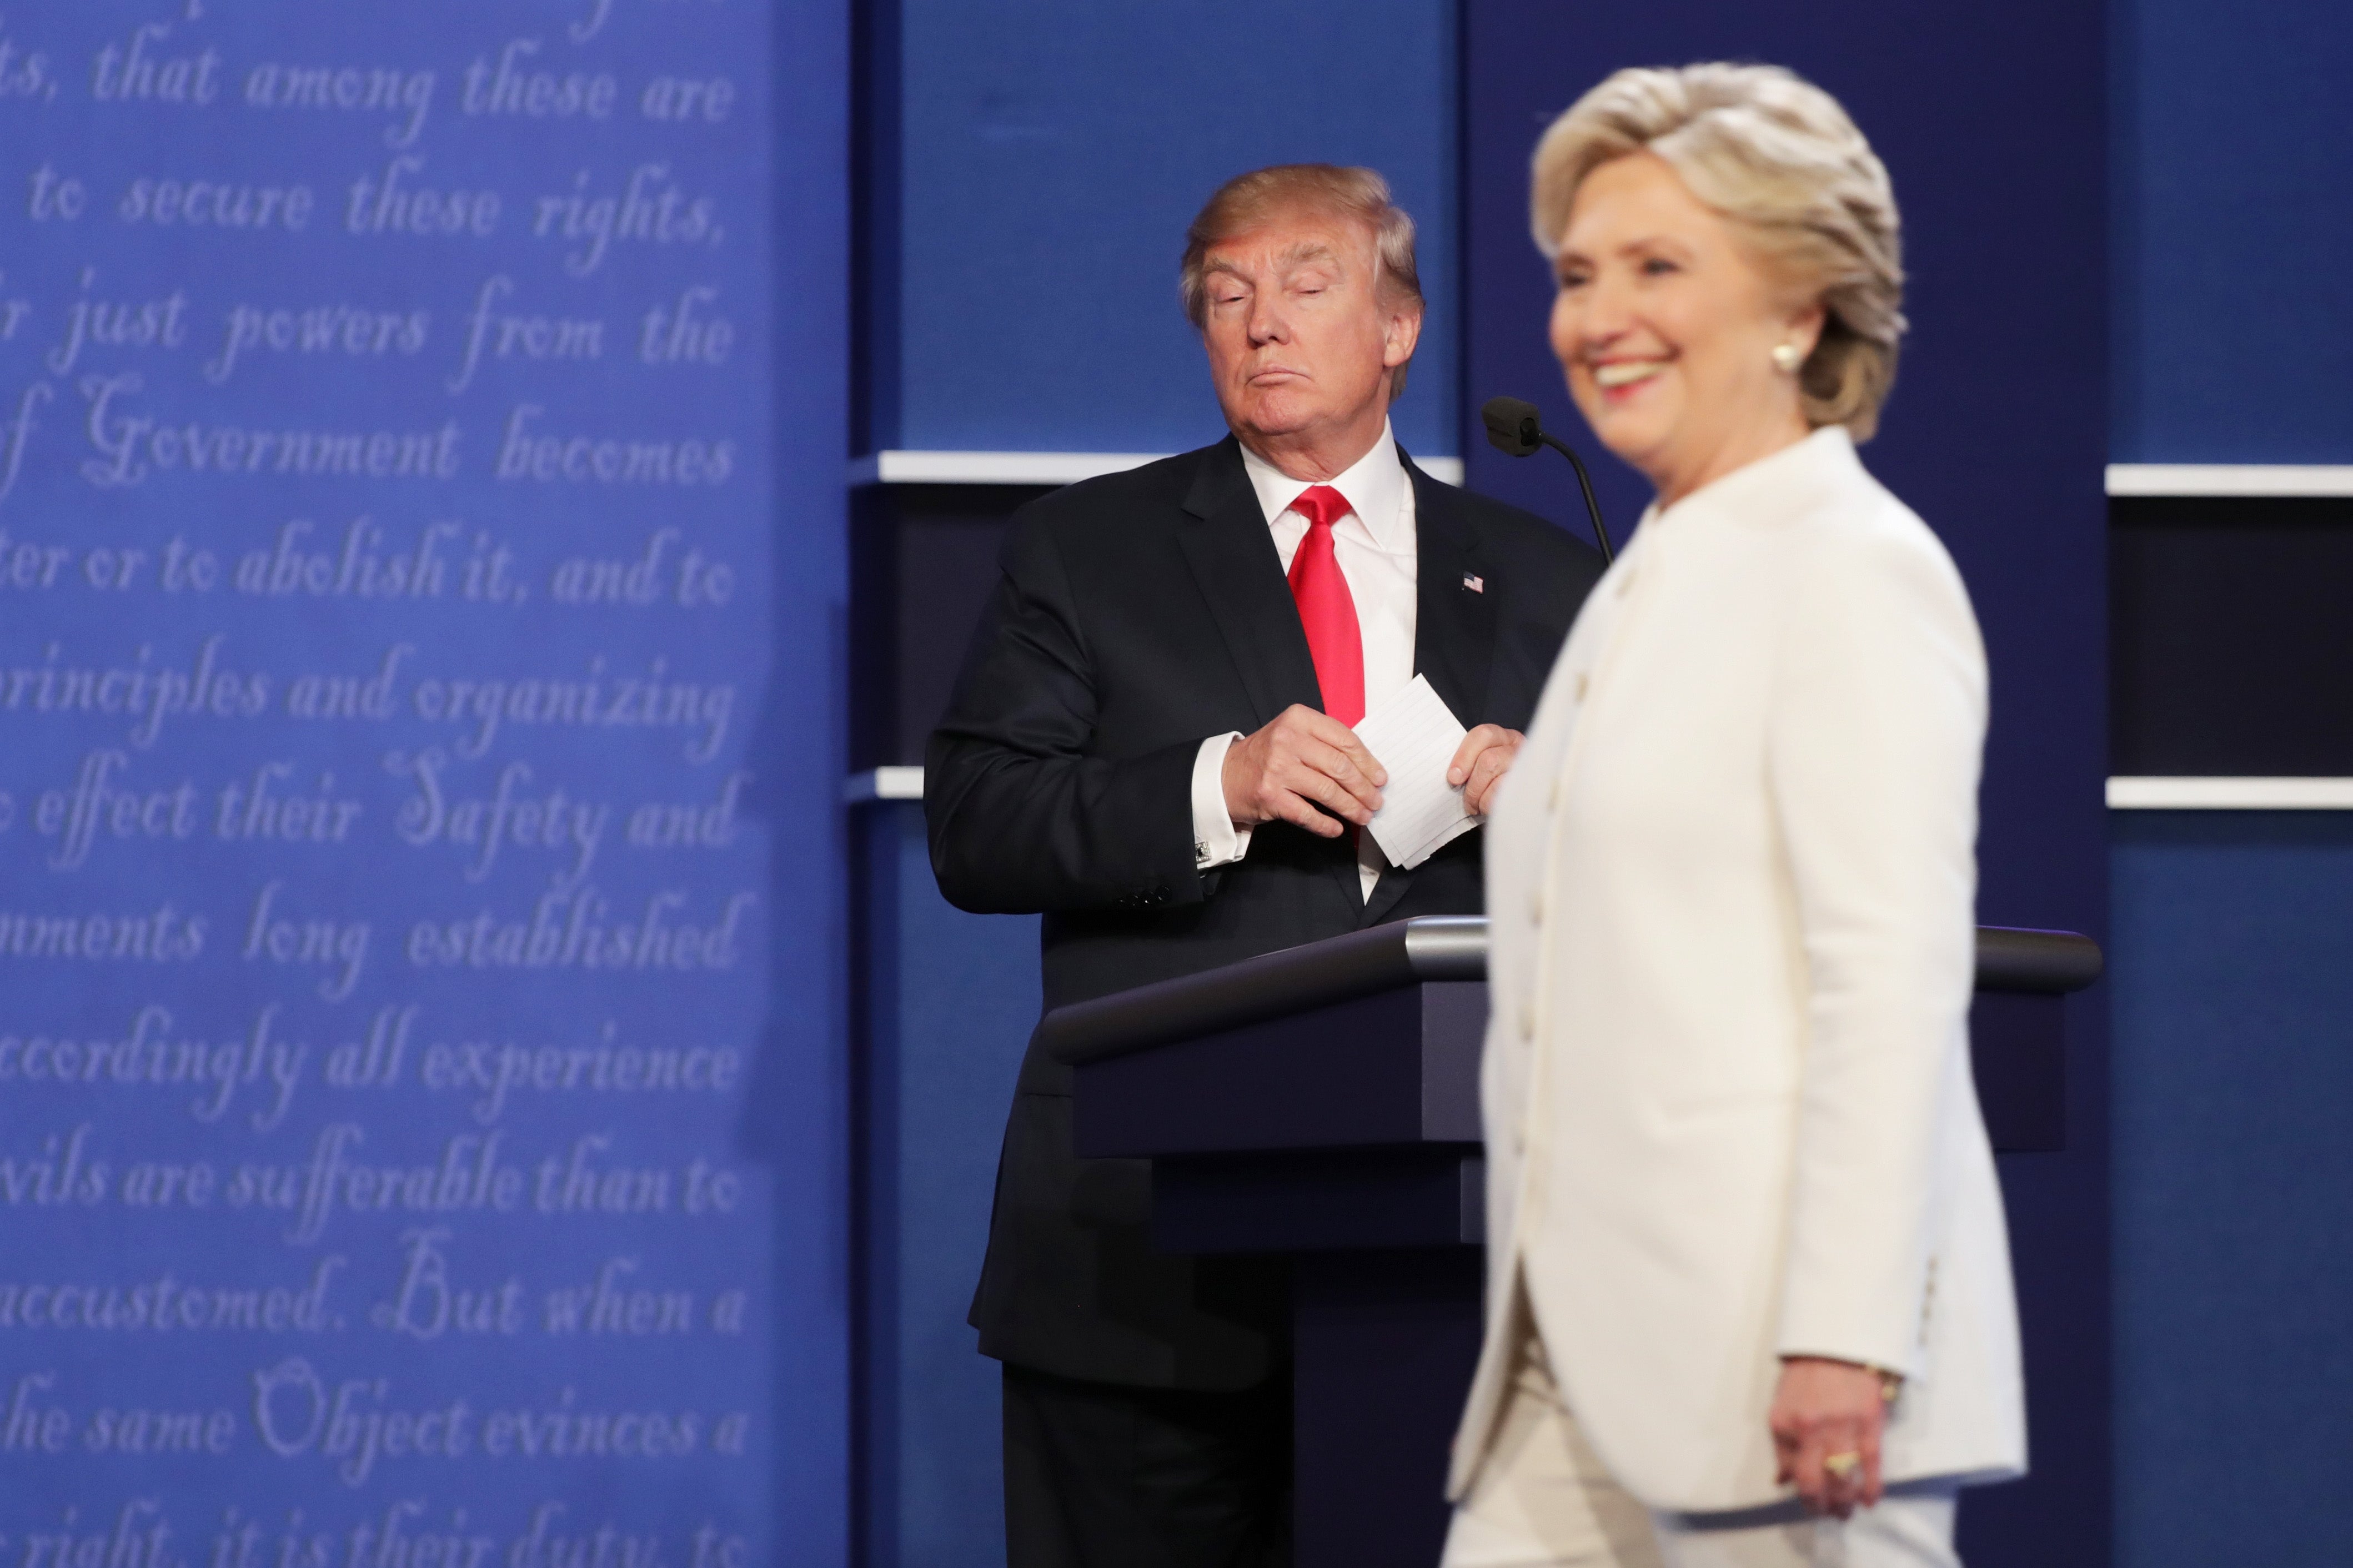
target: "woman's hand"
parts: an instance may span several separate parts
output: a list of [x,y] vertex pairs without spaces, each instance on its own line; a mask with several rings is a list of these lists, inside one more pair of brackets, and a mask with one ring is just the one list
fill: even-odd
[[1794,1485],[1809,1511],[1847,1519],[1858,1505],[1869,1507],[1882,1499],[1881,1445],[1887,1403],[1882,1373],[1872,1367],[1822,1357],[1787,1356],[1768,1419],[1778,1459],[1778,1481]]

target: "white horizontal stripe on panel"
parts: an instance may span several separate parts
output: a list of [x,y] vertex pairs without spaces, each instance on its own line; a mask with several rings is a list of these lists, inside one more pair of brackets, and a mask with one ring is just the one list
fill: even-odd
[[2115,464],[2106,467],[2106,493],[2111,496],[2152,497],[2353,497],[2353,465],[2219,465]]
[[892,765],[852,775],[843,782],[842,797],[846,804],[855,805],[879,801],[920,801],[923,797],[924,770],[922,766]]
[[[2183,810],[2353,810],[2353,777],[2300,776],[2251,777],[2247,776],[2111,776],[2106,782],[2106,805],[2113,809]],[[844,783],[843,798],[852,804],[881,800],[921,800],[924,770],[919,766],[888,766],[853,776]]]
[[2112,776],[2106,780],[2106,805],[2114,809],[2177,810],[2353,810],[2353,777],[2302,776],[2237,777],[2222,776]]
[[[1060,485],[1136,468],[1159,459],[1162,454],[1138,453],[905,450],[888,450],[851,460],[849,483]],[[1464,466],[1459,458],[1441,457],[1415,459],[1424,470],[1443,483],[1461,484]]]

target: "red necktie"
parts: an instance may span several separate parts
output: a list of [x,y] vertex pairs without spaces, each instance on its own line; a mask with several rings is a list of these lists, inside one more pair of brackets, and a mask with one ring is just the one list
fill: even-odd
[[1353,727],[1364,718],[1365,709],[1362,638],[1353,597],[1335,557],[1333,525],[1353,509],[1345,498],[1331,487],[1319,485],[1306,489],[1291,506],[1310,522],[1290,566],[1288,580],[1301,616],[1327,715]]

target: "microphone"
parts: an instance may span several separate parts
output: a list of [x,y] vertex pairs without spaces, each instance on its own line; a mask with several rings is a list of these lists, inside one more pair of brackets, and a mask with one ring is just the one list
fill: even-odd
[[1510,456],[1526,458],[1546,444],[1567,458],[1576,472],[1605,564],[1614,557],[1585,465],[1571,447],[1542,429],[1539,413],[1535,405],[1514,398],[1501,395],[1486,401],[1482,413],[1491,444]]

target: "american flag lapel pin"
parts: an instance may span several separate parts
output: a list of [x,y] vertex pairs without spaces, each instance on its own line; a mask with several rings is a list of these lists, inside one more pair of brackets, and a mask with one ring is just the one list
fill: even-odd
[[1468,591],[1483,594],[1483,576],[1466,574],[1462,579],[1462,585]]

